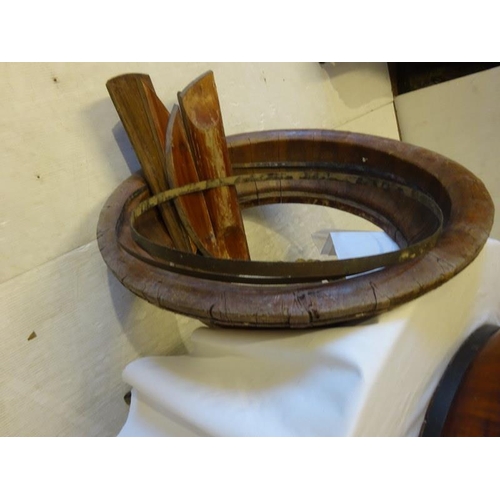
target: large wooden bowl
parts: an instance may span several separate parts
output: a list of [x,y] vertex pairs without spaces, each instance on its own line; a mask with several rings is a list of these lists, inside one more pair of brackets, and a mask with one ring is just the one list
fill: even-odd
[[[320,280],[311,283],[261,284],[221,281],[188,275],[165,267],[165,263],[144,251],[131,236],[130,215],[139,204],[151,195],[141,175],[133,175],[121,184],[109,198],[102,210],[97,231],[99,248],[106,263],[116,277],[135,294],[160,307],[196,318],[206,323],[235,327],[270,328],[307,328],[327,325],[376,315],[415,298],[443,284],[465,268],[478,254],[488,238],[493,222],[494,208],[492,200],[482,182],[462,166],[440,155],[409,144],[367,135],[320,130],[258,132],[227,137],[233,171],[236,175],[266,171],[298,165],[333,169],[348,166],[360,173],[402,184],[431,198],[442,212],[443,229],[434,247],[419,257],[366,274],[355,276],[350,279]],[[424,208],[402,194],[369,185],[308,180],[298,180],[245,183],[238,191],[241,208],[259,204],[296,202],[322,204],[361,215],[380,226],[403,248],[412,244],[431,222]],[[140,232],[159,244],[165,241],[161,224],[153,210],[141,217]]]

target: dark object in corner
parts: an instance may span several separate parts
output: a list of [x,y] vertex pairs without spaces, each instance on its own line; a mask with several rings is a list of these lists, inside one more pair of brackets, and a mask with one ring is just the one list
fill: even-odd
[[124,400],[127,405],[130,406],[131,402],[131,396],[132,398],[131,390],[124,395]]
[[499,66],[500,63],[494,62],[407,62],[393,62],[388,64],[392,87],[394,97],[406,93],[433,85],[451,80]]
[[436,389],[429,405],[420,435],[424,437],[453,436],[466,436],[485,437],[500,436],[500,327],[491,325],[484,325],[469,336],[459,349],[449,364]]

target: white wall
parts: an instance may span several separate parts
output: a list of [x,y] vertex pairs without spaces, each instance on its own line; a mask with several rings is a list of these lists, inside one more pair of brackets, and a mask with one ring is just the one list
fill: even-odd
[[[475,174],[484,182],[494,201],[497,213],[500,213],[500,170],[498,166],[500,154],[500,67],[481,72],[398,96],[395,101],[402,140],[440,153],[460,163]],[[500,240],[500,217],[497,214],[491,236]]]
[[399,138],[389,80],[385,63],[356,64],[342,63],[322,67],[316,63],[252,63],[230,64],[221,63],[89,64],[48,63],[44,64],[0,64],[0,161],[3,177],[0,187],[0,346],[0,435],[116,435],[126,418],[127,408],[122,397],[129,389],[121,380],[121,373],[126,364],[139,356],[180,352],[185,339],[198,322],[156,308],[133,296],[110,275],[98,252],[95,237],[97,219],[102,205],[117,185],[139,166],[105,88],[106,79],[128,71],[150,73],[158,94],[170,109],[178,91],[207,69],[214,69],[227,134],[277,128],[338,128]]

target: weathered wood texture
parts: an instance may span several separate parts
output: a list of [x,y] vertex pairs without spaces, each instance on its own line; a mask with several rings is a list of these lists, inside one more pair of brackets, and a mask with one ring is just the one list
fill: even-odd
[[[220,107],[213,72],[209,71],[194,81],[178,95],[180,107],[194,159],[200,180],[214,179],[233,175],[228,151]],[[209,190],[204,194],[219,247],[219,256],[233,259],[248,260],[250,257],[236,191],[235,187],[222,187]]]
[[[109,80],[106,85],[121,120],[133,146],[152,192],[156,194],[169,189],[165,173],[165,137],[169,115],[168,111],[157,97],[149,76],[140,74],[125,74]],[[191,245],[187,234],[172,203],[166,203],[159,208],[174,247],[191,252]]]
[[[204,181],[168,191],[144,201],[134,209],[130,221],[133,239],[151,255],[159,259],[153,263],[167,270],[204,278],[236,283],[273,284],[283,284],[329,280],[361,273],[407,261],[421,256],[435,245],[442,231],[443,215],[439,206],[428,196],[419,191],[385,178],[361,175],[357,168],[346,166],[342,167],[306,165],[302,167],[271,164],[265,167],[258,165],[255,170],[264,170],[270,173],[254,173]],[[265,203],[279,196],[284,200],[329,205],[346,206],[355,213],[366,216],[386,229],[403,248],[393,252],[359,258],[336,260],[325,262],[248,262],[188,255],[156,243],[142,233],[138,226],[142,214],[170,199],[175,199],[192,192],[197,192],[222,186],[237,186],[243,183],[255,188],[250,194],[249,203]],[[394,199],[400,204],[412,207],[406,219],[394,217],[388,207]],[[352,201],[351,191],[364,194],[361,202]],[[282,191],[275,190],[276,179],[281,183]],[[399,210],[392,204],[393,210],[399,215]],[[342,186],[345,190],[339,190],[337,186]],[[260,196],[264,190],[266,196]],[[254,170],[248,165],[247,170]]]
[[500,328],[476,355],[466,372],[456,393],[446,419],[441,436],[483,437],[500,437]]
[[[138,188],[136,181],[123,186],[123,190],[111,197],[101,215],[99,226],[99,243],[103,250],[103,257],[117,277],[131,290],[154,304],[207,322],[225,326],[268,328],[304,328],[330,324],[379,314],[435,288],[453,277],[475,258],[485,243],[492,225],[494,208],[490,197],[482,182],[460,165],[435,153],[410,145],[377,137],[330,131],[309,130],[305,131],[281,131],[254,133],[228,138],[230,157],[236,172],[252,171],[254,163],[285,161],[333,162],[362,165],[366,172],[399,180],[427,193],[442,207],[446,225],[436,246],[421,258],[352,279],[304,285],[268,286],[218,282],[173,273],[135,259],[117,244],[115,230],[124,204]],[[408,239],[408,231],[418,220],[404,221],[413,214],[393,206],[391,200],[366,191],[366,200],[359,200],[364,215],[374,208],[373,216],[387,203],[387,220]],[[331,206],[340,206],[355,213],[358,208],[348,200],[361,187],[355,186],[346,192],[342,206],[342,196],[327,200]],[[269,188],[274,201],[289,201],[287,190],[276,190],[274,186]]]
[[[167,129],[166,152],[166,172],[168,184],[173,188],[200,181],[193,158],[187,136],[178,106],[174,106]],[[225,257],[220,251],[206,202],[204,193],[194,193],[176,199],[174,203],[180,218],[187,232],[197,247],[203,254],[207,255]]]

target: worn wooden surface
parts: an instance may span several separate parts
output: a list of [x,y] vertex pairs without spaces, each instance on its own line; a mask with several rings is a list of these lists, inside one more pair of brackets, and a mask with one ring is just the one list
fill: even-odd
[[500,330],[498,330],[477,354],[468,369],[459,387],[449,411],[441,436],[484,437],[500,437]]
[[[166,175],[171,189],[200,181],[193,158],[187,136],[178,106],[174,106],[167,130],[166,153]],[[185,228],[192,240],[203,254],[212,256],[229,257],[220,252],[218,243],[203,193],[194,193],[176,199],[174,203],[180,218]]]
[[[482,182],[455,162],[427,150],[390,140],[348,133],[317,131],[280,131],[245,134],[228,139],[232,164],[251,171],[255,162],[270,161],[336,161],[341,163],[361,165],[368,172],[404,181],[432,196],[442,208],[445,219],[444,231],[435,248],[419,259],[347,280],[303,285],[273,286],[244,285],[199,279],[170,272],[136,260],[118,248],[114,230],[124,202],[134,191],[136,184],[125,187],[121,195],[112,197],[101,215],[98,240],[107,263],[119,279],[126,278],[125,286],[152,303],[217,325],[269,328],[302,328],[331,324],[381,313],[437,287],[457,274],[475,258],[485,243],[493,221],[493,203]],[[377,209],[387,203],[386,197],[367,193],[363,205]],[[405,236],[404,215],[398,226],[392,208],[387,210],[388,220]],[[411,228],[416,221],[406,222]],[[345,202],[345,209],[354,210]],[[333,197],[332,206],[338,201]]]
[[[209,71],[194,81],[178,95],[179,102],[189,141],[200,180],[214,179],[232,175],[232,170],[227,147],[221,112],[213,72]],[[250,257],[235,187],[222,187],[209,190],[204,194],[219,248],[219,252],[222,257],[247,261]]]
[[[204,278],[236,283],[273,284],[305,283],[336,279],[404,262],[419,257],[434,247],[442,231],[443,219],[442,209],[431,198],[420,191],[391,179],[362,175],[357,168],[345,166],[336,168],[323,165],[287,166],[283,164],[277,167],[272,163],[265,167],[261,164],[253,168],[249,165],[242,170],[257,171],[248,174],[203,181],[167,191],[143,201],[134,208],[131,218],[122,217],[123,224],[130,223],[133,239],[152,256],[156,257],[154,264],[167,270]],[[139,226],[142,216],[163,202],[190,194],[224,186],[237,186],[242,184],[253,187],[249,201],[250,205],[269,203],[279,196],[283,203],[289,200],[304,203],[343,206],[354,213],[365,216],[387,230],[402,248],[392,252],[358,258],[313,262],[265,262],[221,259],[186,254],[157,243],[143,233]],[[400,213],[393,201],[401,205],[411,206],[406,218],[394,217],[393,212]],[[359,200],[359,191],[364,195],[360,201],[353,201],[351,194],[354,190],[354,198]],[[276,179],[281,185],[281,190],[275,188]],[[339,197],[339,186],[344,187]],[[392,213],[387,206],[392,206]]]
[[[110,79],[106,84],[112,100],[133,146],[147,181],[153,193],[158,193],[169,189],[165,173],[165,137],[169,113],[155,94],[152,82],[148,75],[136,74],[125,74]],[[172,203],[168,203],[159,207],[173,245],[184,251],[192,251],[189,238]]]

